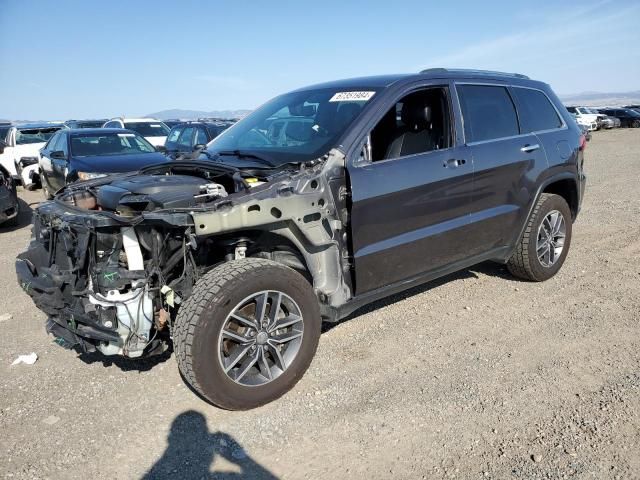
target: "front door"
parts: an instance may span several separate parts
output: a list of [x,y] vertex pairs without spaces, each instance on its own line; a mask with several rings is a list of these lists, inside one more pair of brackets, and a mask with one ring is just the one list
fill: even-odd
[[465,256],[465,233],[473,183],[473,163],[467,146],[457,144],[452,126],[453,113],[448,87],[433,87],[415,91],[401,98],[392,105],[370,134],[363,158],[353,159],[348,166],[352,201],[351,224],[355,270],[355,294],[360,294],[433,271],[454,263]]

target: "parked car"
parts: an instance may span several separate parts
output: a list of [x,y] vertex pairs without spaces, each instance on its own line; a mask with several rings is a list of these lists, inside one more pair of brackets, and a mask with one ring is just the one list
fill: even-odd
[[600,129],[599,118],[599,113],[591,110],[589,107],[577,106],[567,106],[567,110],[572,114],[579,120],[581,124],[585,125],[589,125],[592,131]]
[[41,151],[40,170],[43,191],[46,198],[51,198],[52,194],[69,183],[79,180],[86,180],[102,177],[112,173],[117,173],[135,171],[145,166],[168,161],[164,155],[158,152],[144,137],[130,130],[96,128],[98,129],[78,129],[62,130],[55,134]]
[[[14,226],[17,224],[19,211],[19,202],[15,185],[15,181],[10,173],[0,164],[0,227],[5,226]],[[4,140],[0,140],[0,154],[3,153],[5,146]]]
[[622,127],[640,128],[640,113],[628,108],[604,108],[599,111],[605,114],[619,119]]
[[582,128],[586,128],[589,132],[598,130],[598,123],[595,121],[589,120],[586,118],[582,116],[580,116],[575,113],[570,113],[574,119],[577,124]]
[[638,113],[640,113],[640,105],[629,105],[624,107],[624,108],[630,109]]
[[40,182],[38,174],[39,151],[52,136],[59,130],[67,127],[61,123],[38,123],[34,124],[13,125],[9,128],[4,139],[5,146],[4,153],[0,155],[0,163],[9,174],[16,179],[27,189],[36,188]]
[[110,120],[103,125],[103,128],[119,128],[133,130],[146,138],[153,146],[164,146],[168,134],[170,129],[165,124],[159,120],[147,118],[115,118]]
[[609,115],[602,114],[601,121],[600,120],[601,126],[602,128],[607,129],[619,128],[621,125],[621,123],[619,119],[615,117],[607,116]]
[[99,119],[97,120],[67,120],[65,123],[66,126],[71,129],[90,128],[100,128],[109,120],[105,119]]
[[185,120],[173,119],[169,119],[171,120],[163,120],[163,123],[170,129],[177,125],[185,122]]
[[[211,402],[226,409],[247,409],[270,402],[292,388],[309,366],[319,341],[322,321],[337,321],[367,303],[488,259],[506,263],[513,276],[539,282],[554,277],[565,261],[585,188],[584,159],[585,138],[549,86],[517,74],[430,68],[418,74],[377,76],[336,81],[296,90],[270,100],[210,142],[198,161],[173,161],[135,173],[69,186],[34,211],[34,242],[16,259],[18,282],[48,316],[47,330],[62,344],[109,355],[136,357],[162,352],[172,337],[179,368],[189,385]],[[288,122],[284,132],[271,130],[275,118],[300,119]]]
[[173,158],[192,154],[194,151],[205,147],[208,143],[233,124],[233,122],[207,121],[191,121],[178,124],[171,129],[164,146],[166,152]]

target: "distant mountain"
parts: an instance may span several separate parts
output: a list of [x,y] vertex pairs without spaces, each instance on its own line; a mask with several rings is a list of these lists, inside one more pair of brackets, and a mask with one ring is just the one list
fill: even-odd
[[240,118],[245,116],[252,111],[246,109],[232,110],[208,111],[176,109],[169,109],[146,115],[148,117],[156,118],[160,120],[177,119],[194,119],[207,117],[228,118]]
[[640,90],[624,92],[585,92],[577,94],[563,95],[559,95],[560,99],[567,105],[601,106],[620,106],[632,104],[640,104]]

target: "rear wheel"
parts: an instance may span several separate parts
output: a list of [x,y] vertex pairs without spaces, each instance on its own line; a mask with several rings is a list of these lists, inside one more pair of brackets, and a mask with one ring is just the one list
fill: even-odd
[[544,281],[555,275],[564,263],[570,246],[572,230],[572,220],[570,208],[564,198],[558,195],[543,193],[538,200],[521,239],[514,253],[507,264],[509,271],[514,275],[521,278],[534,281]]
[[640,120],[634,120],[632,124],[632,127],[635,128],[639,128],[640,126]]
[[186,381],[200,394],[217,406],[233,410],[245,410],[265,404],[281,396],[294,386],[309,366],[318,344],[321,322],[318,300],[306,279],[290,268],[268,260],[258,259],[244,259],[229,262],[213,269],[197,282],[193,293],[185,302],[177,316],[174,334],[174,345],[179,368]]

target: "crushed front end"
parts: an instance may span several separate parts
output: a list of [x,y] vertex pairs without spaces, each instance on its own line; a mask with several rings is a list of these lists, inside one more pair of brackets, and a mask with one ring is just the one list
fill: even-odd
[[47,331],[53,334],[61,345],[83,351],[99,351],[107,355],[140,356],[161,353],[170,344],[173,326],[181,303],[189,298],[198,279],[221,263],[251,257],[270,259],[294,269],[312,281],[326,319],[335,318],[334,309],[351,297],[350,263],[346,261],[346,197],[340,193],[344,190],[343,156],[337,152],[309,165],[285,169],[239,169],[210,162],[173,162],[145,169],[137,174],[126,174],[70,185],[35,210],[32,238],[29,248],[16,259],[18,282],[39,308],[48,315]]
[[[34,214],[33,236],[28,250],[17,257],[16,268],[19,282],[24,291],[32,298],[37,307],[48,315],[46,330],[55,336],[60,345],[85,351],[98,350],[107,355],[118,354],[135,358],[145,353],[158,353],[164,350],[168,336],[168,323],[171,311],[181,299],[175,289],[189,288],[195,280],[195,268],[188,259],[187,245],[191,229],[187,215],[174,215],[169,217],[177,221],[172,225],[150,224],[136,228],[102,216],[76,212],[56,202],[50,202],[40,207]],[[165,275],[171,277],[174,266],[182,271],[173,282],[166,281]],[[165,260],[164,269],[159,265]]]

